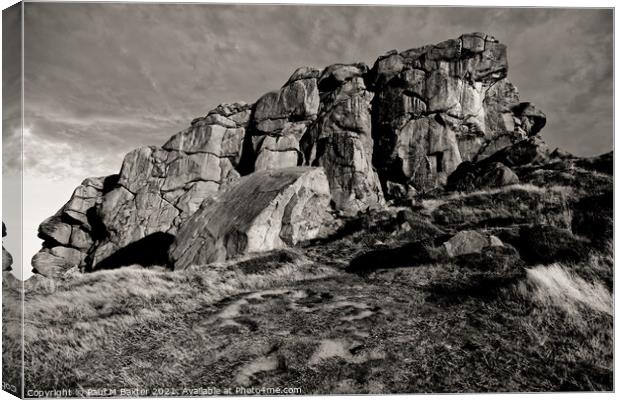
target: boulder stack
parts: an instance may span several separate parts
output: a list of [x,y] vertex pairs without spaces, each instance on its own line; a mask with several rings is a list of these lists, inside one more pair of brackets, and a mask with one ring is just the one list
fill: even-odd
[[[379,58],[371,68],[362,63],[334,64],[322,69],[307,67],[298,68],[280,89],[261,96],[254,104],[239,103],[223,104],[191,122],[188,128],[171,137],[163,146],[144,146],[126,155],[118,175],[86,179],[63,208],[40,225],[39,235],[44,241],[42,250],[33,258],[33,265],[39,273],[54,276],[74,266],[87,271],[133,264],[149,265],[159,263],[182,269],[193,263],[205,263],[249,252],[276,248],[318,235],[318,206],[346,217],[382,207],[394,197],[405,198],[445,185],[449,176],[464,161],[476,163],[488,158],[495,162],[481,181],[467,178],[464,186],[495,186],[516,182],[509,169],[515,157],[537,157],[530,147],[512,148],[518,153],[492,158],[498,151],[538,134],[545,123],[545,115],[529,103],[521,103],[516,89],[507,78],[508,69],[506,47],[487,34],[474,33],[433,45],[398,52],[393,51]],[[213,222],[207,228],[202,218]],[[275,220],[265,217],[274,211]]]
[[508,65],[506,47],[491,36],[481,33],[472,33],[431,46],[426,46],[401,52],[392,51],[377,60],[368,77],[376,94],[373,102],[375,150],[375,166],[383,183],[392,182],[411,186],[417,190],[428,190],[445,184],[448,177],[462,161],[477,161],[506,146],[536,134],[545,123],[545,115],[529,103],[520,103],[517,90],[507,78]]

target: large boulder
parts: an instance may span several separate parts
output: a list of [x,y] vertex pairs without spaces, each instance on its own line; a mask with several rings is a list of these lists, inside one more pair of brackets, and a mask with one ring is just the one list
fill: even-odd
[[524,277],[526,273],[523,262],[515,249],[509,246],[488,246],[478,252],[458,255],[451,262],[444,264],[439,268],[430,269],[434,272],[428,282],[424,286],[434,295],[483,295],[494,290],[499,287],[512,283]]
[[377,176],[372,165],[373,141],[371,135],[371,123],[370,104],[373,94],[365,87],[364,76],[368,69],[364,64],[335,64],[322,70],[306,67],[298,68],[280,90],[266,94],[257,101],[252,118],[253,128],[251,146],[255,159],[253,171],[258,171],[306,165],[323,167],[328,177],[335,207],[345,214],[353,214],[383,204],[383,197]]
[[175,270],[185,269],[193,265],[203,265],[232,258],[248,253],[282,248],[304,240],[315,238],[321,233],[322,222],[329,216],[330,191],[328,181],[324,171],[320,168],[302,167],[292,167],[284,169],[259,171],[242,178],[234,185],[214,198],[206,200],[199,209],[183,226],[170,248],[169,255]]
[[62,246],[55,246],[50,248],[45,248],[35,254],[32,260],[33,270],[36,273],[49,278],[60,278],[70,269],[83,265],[86,255],[78,249]]
[[513,107],[513,111],[520,123],[520,128],[529,136],[537,135],[546,124],[546,115],[542,111],[538,109],[531,103],[525,102]]
[[506,47],[491,36],[481,33],[472,33],[431,46],[426,46],[401,52],[390,52],[376,61],[368,77],[375,94],[373,105],[373,135],[375,139],[375,163],[384,186],[390,181],[409,184],[418,190],[425,190],[444,185],[448,177],[462,161],[474,161],[537,132],[544,124],[541,119],[543,115],[528,103],[520,103],[517,90],[507,79]]
[[540,137],[531,137],[504,148],[496,152],[484,160],[485,163],[499,162],[509,167],[514,167],[528,165],[541,165],[550,161],[552,151]]

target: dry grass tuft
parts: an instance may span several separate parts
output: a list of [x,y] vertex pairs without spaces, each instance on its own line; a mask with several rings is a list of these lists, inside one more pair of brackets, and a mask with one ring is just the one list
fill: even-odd
[[611,294],[601,282],[589,282],[578,276],[560,264],[553,264],[549,266],[539,266],[527,270],[527,282],[530,286],[529,290],[534,299],[542,304],[547,304],[564,309],[568,313],[573,315],[579,314],[581,306],[613,316],[613,300]]

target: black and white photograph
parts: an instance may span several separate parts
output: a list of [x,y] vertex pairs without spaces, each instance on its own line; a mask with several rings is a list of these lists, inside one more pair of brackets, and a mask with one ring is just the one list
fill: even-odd
[[579,7],[380,4],[285,4],[28,1],[2,4],[2,389],[20,398],[266,396],[614,392],[614,8],[583,5]]

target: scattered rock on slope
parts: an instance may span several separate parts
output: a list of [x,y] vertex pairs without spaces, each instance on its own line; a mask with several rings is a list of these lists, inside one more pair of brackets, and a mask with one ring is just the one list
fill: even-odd
[[448,176],[446,189],[454,191],[468,191],[489,188],[500,187],[519,183],[519,178],[512,170],[501,163],[496,162],[476,164],[469,162],[462,162],[453,173]]
[[518,176],[511,168],[515,168],[520,171],[529,168],[537,168],[550,162],[552,153],[546,144],[539,137],[531,137],[517,142],[500,150],[486,158],[477,162],[463,162],[448,176],[446,190],[469,191],[479,189],[505,186],[521,182]]
[[232,258],[246,253],[270,250],[292,245],[303,240],[315,238],[320,234],[323,220],[328,217],[330,195],[327,177],[322,169],[307,167],[293,167],[284,169],[259,171],[242,178],[233,186],[213,199],[207,200],[195,214],[188,220],[178,234],[170,249],[170,257],[175,269],[185,269],[193,265],[203,265]]
[[479,253],[486,247],[503,246],[503,244],[500,239],[492,235],[487,235],[471,230],[464,230],[453,236],[442,244],[443,249],[446,255],[450,258],[466,254]]

